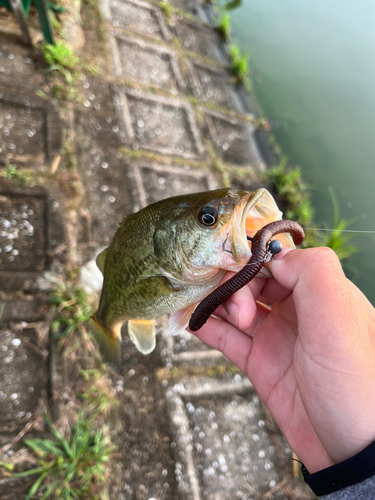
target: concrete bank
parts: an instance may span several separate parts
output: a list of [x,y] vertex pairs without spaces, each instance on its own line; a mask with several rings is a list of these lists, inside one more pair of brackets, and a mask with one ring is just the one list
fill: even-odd
[[[260,185],[259,174],[266,166],[262,152],[265,139],[255,126],[255,117],[248,113],[242,90],[236,87],[222,41],[212,25],[211,5],[192,0],[172,0],[170,10],[159,3],[134,0],[101,0],[100,5],[88,0],[82,6],[83,32],[75,28],[71,39],[78,43],[76,50],[84,61],[98,64],[98,74],[83,70],[70,96],[57,77],[48,80],[41,57],[23,46],[17,34],[0,34],[0,161],[3,175],[0,179],[0,274],[1,285],[0,378],[0,461],[12,459],[24,468],[36,461],[21,443],[24,436],[46,436],[41,416],[42,408],[50,407],[59,424],[66,422],[76,402],[68,386],[77,377],[71,352],[56,352],[49,333],[51,320],[46,300],[61,282],[67,266],[85,266],[110,239],[123,216],[165,197],[228,185],[252,191]],[[121,500],[194,500],[311,498],[311,494],[293,478],[290,450],[248,380],[219,354],[188,334],[169,338],[165,322],[160,322],[157,350],[148,357],[140,356],[124,333],[124,362],[120,374],[110,374],[111,394],[120,402],[108,417],[118,451],[113,460],[110,482],[110,498]],[[7,477],[0,478],[0,499],[21,500],[30,486],[30,478],[18,481]],[[64,26],[71,32],[72,21],[66,21]]]

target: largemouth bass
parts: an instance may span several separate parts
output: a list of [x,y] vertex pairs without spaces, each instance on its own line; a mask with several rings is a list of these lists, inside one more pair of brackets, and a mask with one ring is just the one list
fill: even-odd
[[[121,326],[127,321],[130,338],[140,352],[147,355],[155,349],[155,320],[169,313],[169,329],[171,334],[176,334],[187,327],[190,317],[199,302],[218,286],[226,271],[238,272],[251,257],[251,245],[246,236],[252,237],[263,225],[283,218],[272,196],[265,188],[250,193],[229,189],[220,189],[214,191],[178,196],[160,201],[124,218],[120,224],[109,246],[97,257],[97,265],[105,277],[98,310],[91,319],[91,326],[99,345],[104,360],[117,365],[121,365]],[[278,235],[284,246],[295,248],[289,235]],[[264,267],[259,275],[268,276]]]

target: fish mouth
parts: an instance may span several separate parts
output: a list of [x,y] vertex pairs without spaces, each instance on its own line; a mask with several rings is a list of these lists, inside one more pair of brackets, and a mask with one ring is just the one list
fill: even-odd
[[[239,264],[243,264],[248,261],[251,256],[251,242],[248,237],[252,238],[256,232],[267,224],[275,221],[282,220],[282,213],[279,209],[271,193],[264,187],[253,192],[241,199],[235,209],[232,223],[231,240],[231,249],[234,260]],[[289,234],[278,234],[277,239],[286,247],[295,248],[292,238]]]

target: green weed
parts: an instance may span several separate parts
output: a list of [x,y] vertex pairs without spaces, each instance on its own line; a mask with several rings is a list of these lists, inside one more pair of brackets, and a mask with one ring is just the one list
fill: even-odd
[[54,438],[53,440],[47,439],[30,439],[23,441],[38,456],[38,467],[22,472],[13,474],[13,477],[25,477],[38,474],[38,477],[26,495],[25,500],[29,500],[38,493],[40,500],[51,498],[68,500],[99,499],[108,499],[106,488],[107,464],[115,449],[108,436],[108,429],[105,427],[100,430],[94,427],[91,419],[86,419],[81,411],[76,422],[70,429],[70,435],[66,438],[55,428],[46,415],[45,420]]
[[92,76],[98,76],[100,72],[97,64],[92,62],[85,62],[81,60],[80,61],[80,66],[85,72],[86,73]]
[[358,218],[347,219],[341,218],[338,200],[334,192],[331,188],[330,193],[332,201],[334,214],[332,226],[324,229],[329,229],[329,231],[317,231],[313,236],[312,246],[325,246],[334,250],[339,259],[342,261],[348,258],[358,251],[358,247],[349,243],[354,238],[353,234],[342,232],[356,222]]
[[79,399],[83,400],[86,409],[92,418],[94,418],[100,414],[107,414],[114,406],[118,404],[118,400],[112,395],[108,384],[108,378],[103,375],[103,371],[94,368],[92,369],[81,369],[80,372],[85,382],[90,384],[85,387],[84,391],[77,394]]
[[59,99],[63,98],[67,100],[72,101],[76,99],[79,94],[78,90],[74,87],[69,85],[57,84],[55,84],[51,89],[51,94],[53,98]]
[[77,76],[76,71],[78,67],[79,58],[73,52],[69,46],[62,42],[58,42],[55,44],[44,44],[41,49],[44,58],[49,67],[48,72],[57,71],[63,74],[67,84],[71,85],[76,77]]
[[49,16],[53,29],[55,32],[56,33],[61,34],[61,26],[59,21],[52,9],[50,9],[49,12]]
[[163,11],[165,15],[168,20],[172,17],[173,12],[173,8],[169,2],[170,1],[164,0],[160,2],[159,6]]
[[[277,191],[284,199],[288,205],[285,215],[286,219],[290,219],[298,221],[304,227],[308,227],[315,226],[314,217],[314,212],[308,191],[308,187],[303,179],[300,167],[287,167],[287,159],[283,158],[279,165],[269,170],[265,175],[266,180],[271,181],[274,185]],[[306,234],[305,245],[310,247],[325,246],[334,250],[340,260],[345,260],[356,252],[357,248],[349,242],[353,239],[353,235],[342,232],[357,220],[353,219],[348,220],[341,217],[337,199],[333,191],[330,191],[332,199],[334,214],[333,224],[330,231],[312,232],[308,230]]]
[[283,158],[279,165],[272,168],[265,173],[265,180],[270,181],[274,184],[277,192],[284,198],[288,205],[286,214],[286,218],[296,220],[304,227],[312,223],[314,213],[308,192],[308,187],[302,177],[301,169],[298,167],[287,167],[287,158]]
[[16,166],[11,164],[7,164],[4,169],[1,169],[0,176],[8,180],[12,181],[15,186],[24,187],[29,185],[33,178],[31,174],[25,170],[19,170]]
[[52,313],[54,318],[51,324],[51,329],[56,338],[60,338],[68,336],[75,331],[80,331],[83,327],[85,323],[91,316],[93,312],[93,308],[89,302],[89,298],[87,293],[77,285],[75,278],[71,281],[68,281],[60,286],[57,290],[53,292],[49,299],[50,304],[52,304]]
[[182,366],[173,366],[170,371],[170,374],[173,379],[180,379],[184,377],[201,377],[203,376],[213,378],[221,378],[229,374],[236,375],[234,374],[241,373],[237,366],[232,363],[219,363],[213,366],[204,367]]
[[230,0],[226,2],[226,9],[229,10],[233,10],[239,8],[242,4],[242,0]]
[[230,41],[231,30],[230,17],[229,13],[223,10],[220,10],[219,13],[217,29],[223,36],[226,42]]
[[231,60],[230,67],[231,70],[239,81],[244,85],[247,90],[250,90],[252,86],[251,81],[248,75],[249,73],[249,63],[250,55],[243,53],[239,46],[233,42],[229,47],[229,55]]
[[96,76],[100,73],[97,64],[90,62],[85,62],[75,55],[69,46],[62,42],[59,42],[54,45],[44,44],[41,48],[42,53],[45,61],[49,66],[46,73],[59,73],[64,76],[65,82],[55,81],[51,89],[51,93],[54,98],[60,99],[62,98],[71,101],[75,101],[79,103],[83,102],[82,94],[77,85],[79,81],[79,74],[83,71],[89,75]]
[[57,65],[64,67],[64,68],[73,70],[77,66],[79,59],[73,52],[69,46],[62,42],[58,42],[55,44],[44,44],[42,47],[42,52],[45,60],[50,66]]

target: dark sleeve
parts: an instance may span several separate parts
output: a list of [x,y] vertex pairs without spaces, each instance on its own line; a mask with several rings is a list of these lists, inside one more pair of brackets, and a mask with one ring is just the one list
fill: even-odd
[[315,494],[323,500],[375,500],[375,441],[372,444],[353,457],[343,462],[322,470],[313,474],[309,474],[308,470],[302,465],[302,471],[305,481],[311,488]]
[[354,485],[320,497],[319,496],[320,500],[374,500],[375,496],[375,476],[372,477]]

